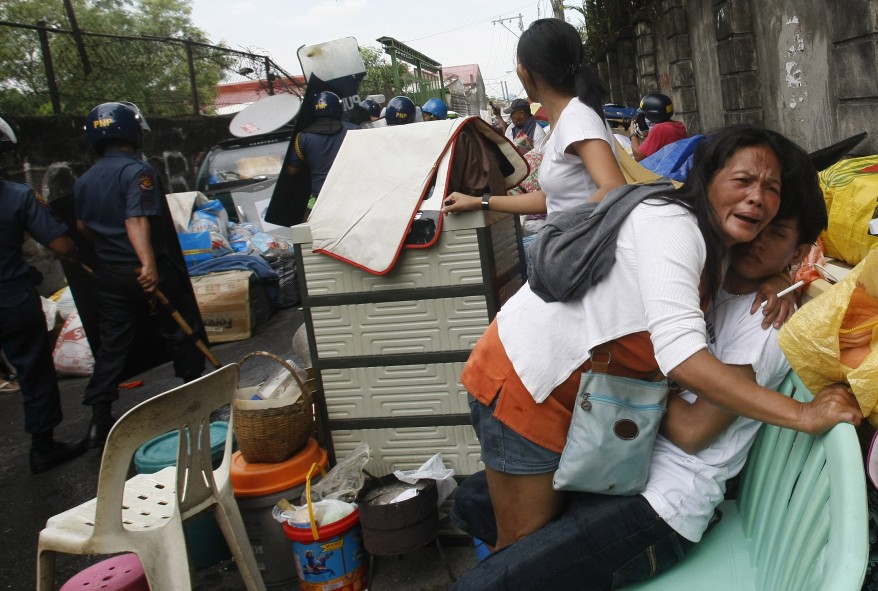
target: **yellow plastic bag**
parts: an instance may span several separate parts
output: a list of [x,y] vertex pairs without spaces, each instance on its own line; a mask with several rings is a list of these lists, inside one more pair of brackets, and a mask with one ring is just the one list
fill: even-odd
[[852,297],[858,285],[862,285],[867,295],[878,299],[878,250],[872,250],[861,263],[854,268],[846,278],[803,306],[782,328],[778,337],[779,343],[791,365],[810,391],[815,393],[832,383],[841,382],[849,384],[864,415],[873,426],[878,427],[878,343],[878,331],[872,331],[871,353],[865,356],[856,368],[847,367],[840,360],[841,355],[839,337]]
[[873,249],[878,248],[878,237],[869,235],[868,225],[875,215],[878,204],[878,173],[860,173],[862,169],[878,164],[878,155],[844,160],[820,172],[819,177],[824,194],[829,220],[827,229],[821,235],[828,256],[856,265]]

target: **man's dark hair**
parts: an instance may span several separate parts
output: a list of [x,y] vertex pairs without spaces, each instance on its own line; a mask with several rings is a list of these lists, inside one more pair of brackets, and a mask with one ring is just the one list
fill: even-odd
[[826,226],[826,213],[824,204],[821,219],[820,206],[823,199],[816,171],[807,153],[795,143],[776,132],[750,125],[737,125],[721,129],[709,134],[696,147],[693,157],[693,163],[684,185],[675,192],[675,197],[690,207],[694,212],[707,247],[707,256],[705,268],[707,285],[706,294],[714,294],[718,288],[721,262],[725,247],[715,212],[708,198],[708,187],[717,172],[723,168],[731,157],[741,149],[764,146],[772,150],[778,159],[781,167],[781,181],[780,204],[776,219],[786,219],[797,217],[800,221],[800,236],[803,242],[807,239],[814,240],[821,229]]

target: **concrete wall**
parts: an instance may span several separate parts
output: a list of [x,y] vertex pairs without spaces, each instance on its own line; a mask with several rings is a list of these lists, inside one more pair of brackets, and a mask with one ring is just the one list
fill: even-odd
[[759,42],[756,48],[759,81],[763,89],[765,124],[811,150],[831,144],[842,137],[836,137],[835,110],[835,98],[830,85],[829,47],[826,28],[826,5],[822,3],[808,3],[797,0],[780,0],[767,5],[753,1],[753,16],[755,35]]
[[[810,151],[826,146],[864,130],[870,131],[870,137],[853,150],[854,154],[878,153],[878,127],[875,123],[878,112],[878,62],[875,55],[878,42],[878,0],[848,0],[844,2],[809,2],[805,0],[723,0],[714,4],[713,22],[719,22],[719,10],[726,10],[725,19],[744,22],[750,17],[755,59],[752,77],[761,94],[761,120],[768,127],[780,131]],[[745,102],[754,89],[749,83],[731,91],[723,87],[725,101]],[[718,49],[718,60],[722,69],[724,51],[728,59],[741,59],[739,50],[736,55],[720,45]],[[726,108],[725,117],[729,122],[729,112]]]
[[713,6],[712,2],[693,1],[688,3],[687,10],[694,80],[699,103],[698,124],[700,132],[706,132],[723,127],[722,91],[718,60]]
[[865,130],[871,134],[859,148],[857,154],[878,154],[878,63],[878,0],[860,0],[828,3],[826,12],[828,35],[828,40],[831,45],[830,56],[830,84],[836,97],[835,112],[839,137],[848,137]]
[[[691,133],[707,131],[738,122],[751,122],[779,130],[811,152],[865,130],[871,135],[852,151],[852,155],[878,154],[878,0],[849,0],[833,2],[811,2],[807,0],[663,0],[648,20],[636,23],[636,63],[640,94],[656,90],[670,96]],[[624,60],[617,54],[603,66],[606,81],[619,75],[611,70]]]

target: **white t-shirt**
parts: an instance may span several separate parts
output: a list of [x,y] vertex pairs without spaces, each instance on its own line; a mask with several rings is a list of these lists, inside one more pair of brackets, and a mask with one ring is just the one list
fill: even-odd
[[546,196],[547,213],[564,210],[587,200],[597,188],[578,154],[566,151],[571,144],[584,140],[599,139],[606,141],[616,156],[616,146],[612,131],[594,110],[582,103],[578,98],[574,97],[564,109],[542,149],[543,158],[539,171],[539,183]]
[[[726,481],[740,472],[761,423],[744,417],[738,417],[711,445],[694,455],[687,454],[661,435],[657,438],[653,453],[648,483],[643,495],[663,520],[682,536],[694,542],[699,542],[716,507],[723,499]],[[755,371],[757,383],[769,389],[776,389],[791,368],[778,345],[776,329],[763,330],[761,326],[762,314],[749,314],[754,295],[737,296],[721,290],[707,316],[707,328],[709,336],[709,350],[720,360],[729,365],[751,365]],[[686,391],[681,395],[691,402],[698,397]]]
[[537,402],[543,402],[555,388],[581,366],[593,347],[623,336],[643,331],[649,331],[658,364],[665,375],[696,352],[707,347],[705,324],[697,288],[706,256],[706,247],[693,214],[678,204],[658,204],[652,199],[635,207],[619,228],[615,254],[616,262],[605,279],[590,289],[581,300],[547,303],[533,293],[527,283],[503,305],[497,317],[500,340],[521,381]]

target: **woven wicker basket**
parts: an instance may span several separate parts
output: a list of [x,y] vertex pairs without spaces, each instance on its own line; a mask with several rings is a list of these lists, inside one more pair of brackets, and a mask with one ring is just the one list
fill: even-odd
[[247,463],[276,463],[285,461],[304,446],[314,430],[314,414],[312,401],[313,387],[313,380],[302,382],[295,368],[278,356],[264,351],[257,351],[248,354],[241,359],[240,364],[253,357],[260,356],[271,358],[283,365],[292,375],[302,392],[302,397],[292,404],[282,404],[283,399],[258,401],[248,400],[255,389],[241,390],[244,399],[236,399],[234,406],[234,429],[239,449]]

